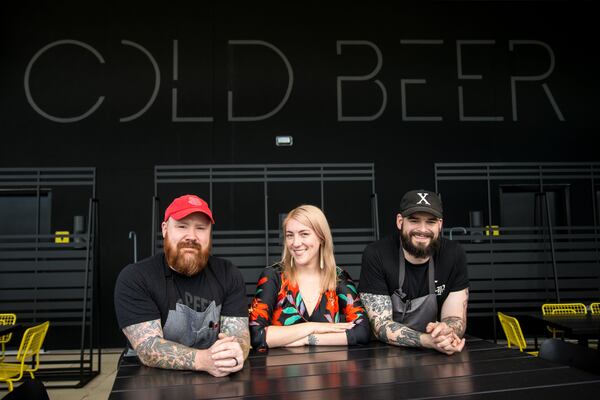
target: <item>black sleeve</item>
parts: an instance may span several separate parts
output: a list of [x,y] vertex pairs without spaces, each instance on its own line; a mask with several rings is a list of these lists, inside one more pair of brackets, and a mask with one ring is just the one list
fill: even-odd
[[455,255],[455,260],[453,266],[453,268],[449,282],[449,286],[448,291],[453,292],[459,291],[469,287],[468,270],[467,265],[466,254],[464,250],[460,244],[456,242]]
[[248,310],[249,306],[247,297],[246,296],[246,289],[244,280],[241,273],[231,262],[227,261],[226,267],[229,272],[227,281],[225,297],[223,300],[223,306],[221,312],[221,316],[238,317],[248,317]]
[[359,289],[360,293],[367,293],[379,295],[389,295],[389,292],[383,270],[383,260],[381,255],[373,245],[369,245],[365,249],[362,256],[361,272],[359,282]]
[[139,270],[139,266],[131,264],[124,268],[120,273],[115,284],[114,297],[114,302],[118,325],[121,330],[128,326],[143,322],[161,319],[160,310],[151,295],[143,275]]
[[354,327],[346,331],[348,345],[367,344],[370,339],[370,327],[366,312],[364,308],[357,290],[356,286],[350,276],[346,271],[342,271],[339,275],[340,279],[337,290],[339,302],[339,308],[341,313],[345,318],[345,322],[354,322]]
[[271,323],[272,316],[277,302],[277,297],[281,287],[281,282],[278,272],[271,267],[266,267],[260,275],[258,282],[250,313],[249,323],[251,338],[251,343],[253,348],[262,351],[266,350],[268,346],[266,342],[266,332],[267,328]]

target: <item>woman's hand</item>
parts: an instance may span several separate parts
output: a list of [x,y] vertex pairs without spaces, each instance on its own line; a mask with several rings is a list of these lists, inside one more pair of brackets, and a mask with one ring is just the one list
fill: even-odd
[[343,332],[354,327],[354,323],[352,322],[337,323],[317,322],[309,322],[311,325],[312,333],[316,334],[327,333],[338,333]]

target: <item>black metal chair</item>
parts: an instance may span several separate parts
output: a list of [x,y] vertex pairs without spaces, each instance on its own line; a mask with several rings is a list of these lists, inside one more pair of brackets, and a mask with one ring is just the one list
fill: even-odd
[[589,372],[600,375],[600,352],[596,350],[587,347],[557,339],[548,339],[542,343],[539,353],[539,357],[554,362],[563,364]]

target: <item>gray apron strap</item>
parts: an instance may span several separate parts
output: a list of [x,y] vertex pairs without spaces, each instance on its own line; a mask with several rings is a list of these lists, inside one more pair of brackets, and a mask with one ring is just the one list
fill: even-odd
[[392,317],[394,321],[401,323],[408,327],[417,331],[424,332],[428,323],[436,321],[438,310],[437,301],[435,292],[434,267],[433,255],[429,258],[428,270],[429,294],[419,297],[408,299],[406,294],[402,288],[406,274],[405,256],[404,258],[402,243],[400,241],[399,258],[399,287],[391,296],[393,316]]
[[[403,285],[405,278],[406,270],[405,259],[403,251],[402,243],[400,241],[399,256],[399,286],[398,291],[403,301],[407,295],[403,290]],[[429,257],[428,270],[429,294],[435,293],[434,268],[433,254]]]

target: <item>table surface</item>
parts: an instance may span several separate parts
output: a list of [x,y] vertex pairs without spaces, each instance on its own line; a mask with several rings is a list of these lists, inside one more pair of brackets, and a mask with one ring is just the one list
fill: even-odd
[[0,336],[2,336],[10,333],[17,330],[21,327],[21,324],[9,324],[3,325],[5,324],[0,324]]
[[600,377],[569,367],[560,365],[476,338],[469,338],[463,352],[449,356],[429,350],[392,347],[375,341],[366,346],[327,346],[273,349],[266,353],[251,353],[243,370],[224,378],[215,378],[205,373],[156,369],[142,366],[135,360],[122,359],[109,399],[216,399],[239,398],[352,400],[439,398],[450,397],[496,399],[534,399],[596,398],[600,388]]
[[565,336],[575,338],[580,338],[595,339],[600,337],[600,315],[593,315],[589,314],[581,315],[542,315],[541,313],[536,315],[532,314],[531,317],[539,319],[551,326],[551,327],[565,331]]

